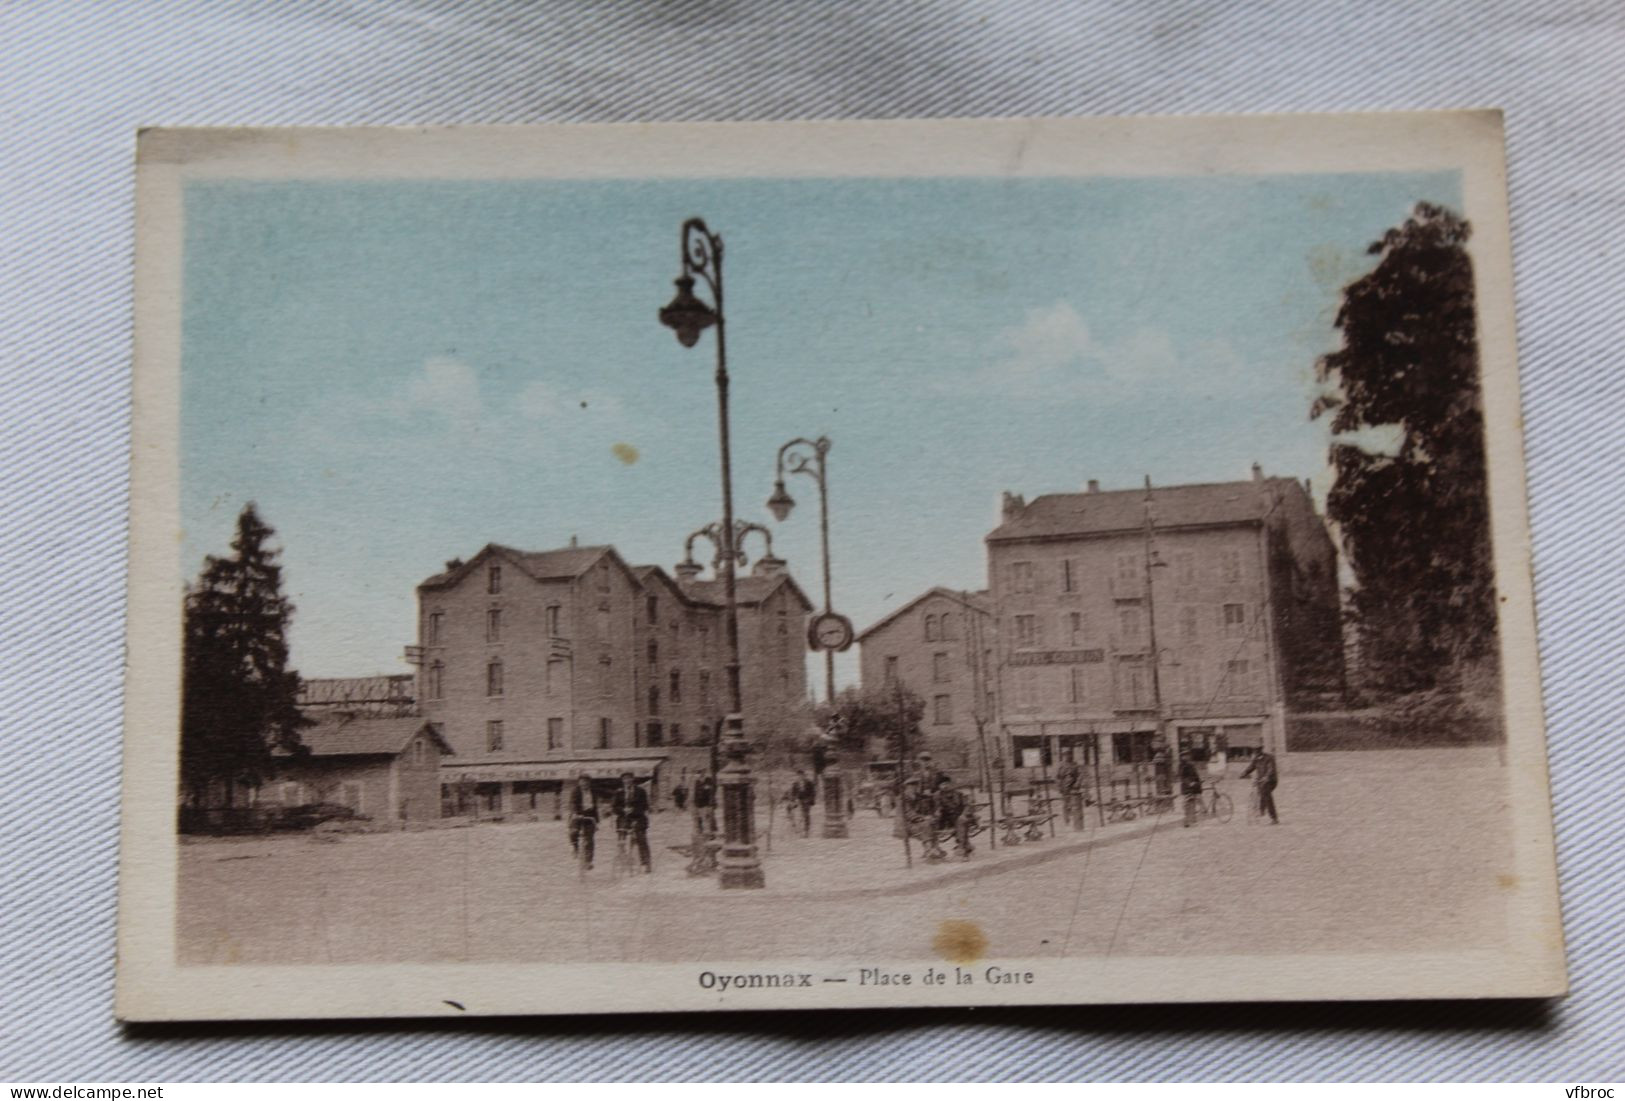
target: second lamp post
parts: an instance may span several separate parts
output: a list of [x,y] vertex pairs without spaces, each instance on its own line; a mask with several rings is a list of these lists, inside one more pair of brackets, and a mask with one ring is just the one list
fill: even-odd
[[831,726],[823,735],[827,750],[826,764],[822,774],[824,810],[823,837],[842,838],[848,836],[844,780],[840,767],[840,733],[834,713],[836,698],[834,672],[834,654],[849,648],[853,640],[853,629],[849,620],[835,612],[832,608],[828,510],[827,456],[832,444],[826,436],[813,440],[798,437],[779,448],[774,493],[766,504],[778,521],[786,519],[796,503],[784,487],[786,474],[802,474],[812,478],[819,487],[823,585],[823,610],[811,622],[808,635],[810,647],[824,652],[826,677],[826,699],[831,711]]

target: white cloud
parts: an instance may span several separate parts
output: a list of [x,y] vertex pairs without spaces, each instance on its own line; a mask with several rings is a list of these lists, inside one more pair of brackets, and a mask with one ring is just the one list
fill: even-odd
[[537,381],[529,384],[522,389],[518,398],[517,407],[520,415],[530,420],[541,420],[557,414],[562,409],[562,403],[554,388],[549,383]]
[[520,392],[517,405],[520,415],[529,420],[543,420],[574,412],[583,412],[614,415],[623,411],[620,399],[610,394],[596,391],[585,391],[573,394],[564,394],[551,384],[543,381],[528,383]]
[[1245,384],[1249,378],[1248,366],[1225,340],[1203,341],[1181,348],[1167,331],[1146,326],[1112,342],[1101,341],[1071,303],[1060,300],[1051,305],[1027,310],[1021,323],[999,331],[991,341],[991,362],[985,367],[942,380],[940,388],[956,392],[970,392],[1028,400],[1064,401],[1082,398],[1120,400],[1162,389],[1209,393]]
[[1048,388],[1065,381],[1098,351],[1087,325],[1070,304],[1058,302],[1051,306],[1028,310],[1022,325],[1005,329],[995,337],[995,348],[999,350],[999,357],[989,369],[990,381],[1002,382],[1009,392],[1023,394]]
[[463,431],[471,431],[478,427],[484,415],[484,407],[476,374],[470,366],[460,361],[447,358],[431,358],[424,363],[422,370],[407,381],[397,411],[406,416],[422,413],[444,417],[450,426]]

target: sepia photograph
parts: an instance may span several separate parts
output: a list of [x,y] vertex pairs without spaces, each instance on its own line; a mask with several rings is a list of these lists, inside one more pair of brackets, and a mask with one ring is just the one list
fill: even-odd
[[143,132],[138,152],[133,486],[117,1009],[126,1021],[900,1006],[1559,996],[1566,987],[1534,625],[1501,119],[1494,111],[1389,115]]

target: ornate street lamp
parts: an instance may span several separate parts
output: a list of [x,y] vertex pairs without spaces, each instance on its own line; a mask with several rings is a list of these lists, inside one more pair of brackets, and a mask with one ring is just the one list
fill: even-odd
[[[827,456],[832,444],[826,436],[813,440],[799,438],[789,441],[778,450],[775,490],[766,504],[778,522],[785,520],[796,504],[785,488],[786,474],[803,474],[813,479],[819,488],[823,582],[823,610],[810,624],[808,638],[811,649],[823,651],[825,657],[826,697],[833,716],[836,699],[834,669],[834,653],[849,648],[853,640],[853,629],[849,620],[835,612],[832,607],[827,488]],[[826,766],[822,775],[824,804],[823,837],[843,838],[848,836],[843,777],[840,767],[838,731],[831,729],[825,733]]]
[[[727,762],[718,775],[723,813],[723,843],[719,863],[719,885],[724,888],[761,888],[766,883],[754,837],[754,790],[749,761],[752,747],[745,737],[740,680],[740,660],[736,581],[737,548],[732,496],[722,261],[723,241],[699,218],[689,218],[680,230],[680,271],[675,298],[658,312],[661,323],[673,329],[681,345],[692,348],[706,328],[715,325],[717,353],[715,380],[717,390],[723,518],[717,533],[724,586],[728,705],[720,747]],[[698,278],[710,289],[712,304],[708,304],[693,293]]]

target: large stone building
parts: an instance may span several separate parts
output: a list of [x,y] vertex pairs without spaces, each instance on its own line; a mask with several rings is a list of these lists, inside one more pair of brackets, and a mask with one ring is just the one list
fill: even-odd
[[956,765],[973,765],[980,735],[988,733],[997,710],[993,618],[988,594],[934,587],[887,615],[859,634],[861,683],[869,691],[900,685],[920,696],[926,705],[921,728],[938,752],[960,753],[966,759],[949,762]]
[[[610,546],[578,546],[531,553],[493,544],[418,585],[419,639],[407,655],[418,667],[420,709],[455,751],[443,768],[448,814],[555,811],[561,785],[579,772],[610,779],[624,768],[656,780],[667,763],[699,767],[727,706],[726,653],[721,581],[702,580],[688,567],[674,580],[657,567],[629,567]],[[766,559],[737,583],[747,733],[761,736],[807,697],[803,636],[810,603],[777,559]]]
[[1103,491],[1092,481],[1086,492],[1040,496],[1031,502],[1006,493],[1001,524],[986,537],[996,638],[1000,724],[1009,759],[1015,765],[1052,765],[1067,747],[1081,764],[1128,765],[1146,758],[1160,729],[1173,747],[1246,756],[1262,745],[1281,748],[1285,711],[1341,690],[1342,660],[1335,550],[1304,483],[1264,476],[1255,464],[1251,481]]

